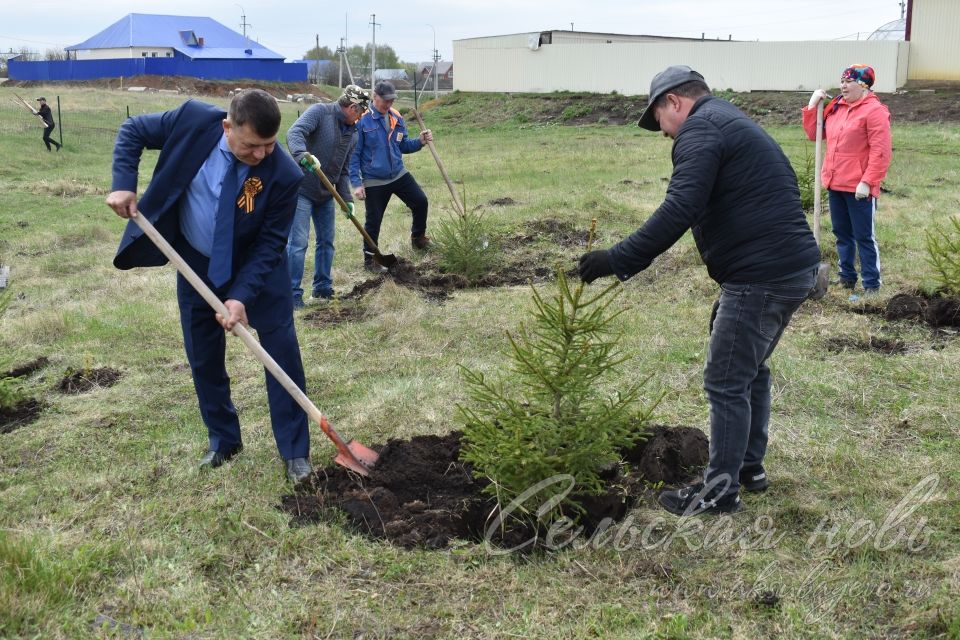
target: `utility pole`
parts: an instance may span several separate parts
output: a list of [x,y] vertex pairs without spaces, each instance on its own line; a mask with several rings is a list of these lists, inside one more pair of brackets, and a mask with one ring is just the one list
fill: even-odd
[[372,40],[371,63],[370,86],[371,91],[375,86],[376,56],[376,27],[381,25],[375,21],[375,14],[371,14],[371,19],[370,23],[372,27],[372,33],[373,31]]
[[436,31],[432,24],[426,24],[433,30],[433,57],[432,72],[433,78],[434,98],[438,99],[438,74],[437,65],[439,58],[438,51],[436,47]]
[[320,58],[319,36],[320,35],[316,34],[316,55],[315,78],[315,84],[320,84],[320,64],[319,66]]
[[343,37],[340,40],[340,45],[337,50],[337,53],[340,59],[339,64],[339,72],[338,87],[343,88],[343,68],[344,46]]
[[246,40],[247,34],[247,27],[252,25],[246,22],[245,11],[241,5],[235,3],[241,10],[242,14],[241,15],[241,26],[243,30],[243,35]]

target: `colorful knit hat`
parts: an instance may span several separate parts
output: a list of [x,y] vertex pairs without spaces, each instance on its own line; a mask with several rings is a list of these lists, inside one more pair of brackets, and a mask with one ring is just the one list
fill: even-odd
[[873,68],[867,65],[861,64],[854,64],[843,71],[841,75],[841,79],[848,79],[853,80],[865,88],[870,89],[875,82],[875,72]]

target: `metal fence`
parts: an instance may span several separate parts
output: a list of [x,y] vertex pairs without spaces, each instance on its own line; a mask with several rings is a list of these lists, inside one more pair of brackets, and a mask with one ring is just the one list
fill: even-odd
[[[62,104],[59,96],[48,100],[57,127],[51,137],[62,144],[66,142],[72,146],[80,146],[113,141],[120,125],[130,114],[130,107],[120,108],[105,108],[94,110],[76,110],[72,111]],[[34,135],[39,138],[42,134],[43,126],[39,119],[21,106],[19,107],[11,101],[0,102],[0,133],[3,137],[12,136],[29,136]]]

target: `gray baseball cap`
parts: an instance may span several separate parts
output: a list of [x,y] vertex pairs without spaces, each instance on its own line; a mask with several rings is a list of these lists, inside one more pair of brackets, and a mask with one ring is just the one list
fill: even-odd
[[677,87],[690,81],[698,80],[705,82],[704,76],[685,65],[673,65],[654,76],[651,82],[647,107],[642,114],[638,122],[638,126],[651,131],[661,131],[660,126],[654,115],[653,105],[660,96]]
[[370,97],[367,91],[356,85],[346,85],[344,89],[343,96],[349,100],[353,104],[360,106],[362,110],[367,110]]
[[374,93],[379,96],[384,100],[394,100],[397,96],[395,87],[391,82],[385,81],[380,81],[375,85]]

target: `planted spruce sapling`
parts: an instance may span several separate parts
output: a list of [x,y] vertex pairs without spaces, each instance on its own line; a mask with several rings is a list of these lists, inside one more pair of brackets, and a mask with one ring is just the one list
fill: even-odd
[[[527,490],[541,482],[567,473],[576,481],[572,491],[563,496],[570,482],[554,482],[511,512],[535,525],[547,526],[561,516],[577,518],[581,510],[575,495],[600,495],[608,488],[601,475],[620,460],[620,452],[641,440],[653,406],[641,406],[640,391],[649,378],[615,393],[607,393],[600,382],[614,374],[626,358],[619,350],[612,323],[623,310],[614,310],[612,306],[622,289],[618,281],[603,289],[586,289],[582,282],[572,286],[562,268],[557,268],[556,291],[546,298],[532,286],[534,307],[531,323],[508,336],[511,377],[494,381],[483,374],[461,366],[461,372],[471,404],[458,406],[459,414],[465,425],[461,458],[472,463],[475,475],[491,480],[485,490],[503,507]],[[557,501],[545,513],[533,514],[553,498]]]
[[950,295],[960,295],[960,216],[955,216],[949,219],[953,228],[936,227],[933,231],[927,229],[926,236],[926,246],[928,253],[927,261],[933,268],[935,272],[935,278]]

